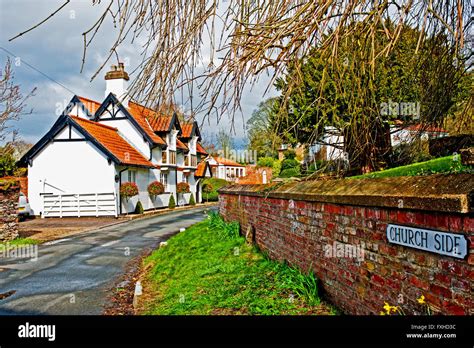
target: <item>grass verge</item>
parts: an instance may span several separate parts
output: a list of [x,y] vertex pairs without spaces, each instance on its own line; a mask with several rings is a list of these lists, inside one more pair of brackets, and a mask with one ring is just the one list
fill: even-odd
[[218,201],[218,194],[217,190],[220,188],[229,184],[230,183],[223,179],[213,178],[207,178],[203,180],[202,185],[204,188],[204,185],[208,184],[212,187],[212,191],[207,193],[208,192],[203,192],[202,194],[203,202]]
[[144,277],[145,291],[148,295],[144,298],[140,312],[144,314],[174,315],[241,314],[273,315],[294,314],[336,314],[335,310],[320,300],[318,293],[318,282],[313,273],[305,274],[285,264],[270,260],[252,246],[247,245],[238,232],[238,223],[225,223],[215,212],[205,221],[197,224],[170,239],[166,246],[155,251],[144,261],[148,272]]
[[458,173],[473,172],[472,167],[462,165],[459,155],[457,156],[450,156],[438,158],[431,160],[398,167],[376,172],[350,177],[348,179],[371,178],[397,177],[400,176],[413,176],[434,174],[443,173]]
[[16,238],[16,239],[6,242],[0,242],[0,251],[4,251],[8,248],[25,245],[41,244],[41,241],[33,239],[27,238]]

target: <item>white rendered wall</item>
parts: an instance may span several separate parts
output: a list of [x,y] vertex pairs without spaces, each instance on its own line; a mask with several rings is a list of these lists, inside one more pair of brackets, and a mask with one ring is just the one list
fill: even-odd
[[[121,183],[128,182],[128,170],[130,169],[136,171],[136,183],[139,190],[139,194],[126,200],[122,198],[122,213],[130,213],[134,212],[137,202],[141,201],[144,210],[167,207],[169,202],[170,194],[176,195],[175,175],[177,173],[173,170],[167,171],[168,179],[167,192],[161,195],[154,197],[150,196],[147,189],[149,184],[154,181],[160,181],[160,170],[156,169],[144,169],[131,167],[121,173]],[[117,175],[120,170],[127,168],[122,166],[117,168]],[[186,196],[185,204],[189,202],[189,195]],[[176,199],[175,195],[175,203],[178,204]]]
[[184,166],[184,153],[180,151],[178,151],[176,157],[177,155],[176,163],[177,161],[177,166],[181,166],[180,167]]
[[[118,129],[119,132],[122,137],[141,153],[143,154],[146,159],[150,159],[150,150],[148,142],[144,140],[143,135],[132,125],[130,121],[126,119],[122,119],[116,120],[109,118],[102,118],[98,121],[101,123]],[[117,117],[125,117],[120,111],[117,115]],[[107,114],[104,114],[103,117],[107,117]]]
[[161,162],[162,154],[162,150],[160,147],[156,147],[152,149],[152,158],[151,162],[154,164],[158,164]]
[[43,206],[41,193],[97,193],[114,192],[115,188],[114,182],[115,168],[113,163],[109,165],[107,158],[92,144],[85,141],[79,142],[50,142],[32,161],[32,165],[28,167],[28,196],[31,207],[35,215],[39,215]]
[[[148,185],[154,180],[154,173],[147,169],[138,168],[130,167],[121,173],[121,184],[128,182],[128,174],[129,170],[135,171],[136,175],[136,183],[138,187],[139,193],[137,196],[131,197],[127,200],[122,198],[122,213],[130,213],[134,211],[137,203],[139,201],[141,202],[143,207],[145,210],[153,208],[150,203],[149,196],[147,189]],[[125,167],[120,167],[118,168],[122,169]]]

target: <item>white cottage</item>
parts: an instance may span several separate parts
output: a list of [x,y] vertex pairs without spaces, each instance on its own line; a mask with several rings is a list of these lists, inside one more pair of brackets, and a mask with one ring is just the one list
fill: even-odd
[[[119,64],[106,74],[106,96],[102,103],[75,95],[68,106],[45,136],[23,156],[19,162],[28,167],[28,198],[34,214],[45,217],[118,215],[133,212],[139,200],[145,210],[167,206],[172,194],[177,205],[188,204],[192,193],[196,202],[201,202],[201,178],[212,176],[210,168],[205,159],[207,153],[200,144],[201,136],[197,123],[180,122],[175,112],[157,112],[134,102],[127,97],[128,74],[124,70],[123,64]],[[139,195],[127,199],[120,197],[120,186],[127,181],[138,185]],[[147,189],[149,184],[157,180],[163,184],[166,193],[156,196],[150,196]],[[190,193],[177,194],[176,189],[180,182],[189,183]]]
[[206,160],[210,167],[211,168],[212,176],[220,179],[224,179],[228,181],[236,181],[238,178],[246,176],[246,167],[239,163],[229,159],[221,157],[208,156]]

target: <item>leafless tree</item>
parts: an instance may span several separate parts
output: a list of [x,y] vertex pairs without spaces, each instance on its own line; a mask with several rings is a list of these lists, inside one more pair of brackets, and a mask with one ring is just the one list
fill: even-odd
[[[142,60],[136,69],[137,74],[131,85],[130,93],[135,99],[152,107],[165,103],[173,102],[177,91],[187,88],[193,112],[203,112],[219,119],[225,114],[233,116],[239,111],[244,88],[254,83],[264,74],[271,76],[270,87],[276,77],[298,58],[305,56],[311,49],[318,48],[330,64],[343,73],[343,67],[338,67],[338,48],[341,40],[352,40],[354,27],[359,30],[358,39],[363,47],[358,68],[366,81],[370,81],[380,57],[387,56],[399,40],[402,29],[406,24],[420,31],[417,48],[422,47],[425,36],[446,35],[455,53],[465,49],[466,38],[472,27],[471,5],[469,0],[325,0],[317,1],[291,0],[271,1],[267,0],[108,0],[94,24],[83,32],[84,45],[83,58],[84,64],[91,43],[107,21],[111,20],[117,29],[117,36],[110,46],[108,57],[91,78],[95,78],[110,59],[119,58],[117,48],[127,40],[133,42],[139,37],[144,38],[142,50]],[[354,123],[360,124],[355,144],[371,142],[373,135],[372,118],[362,114]],[[384,48],[374,45],[375,37],[381,25],[388,40]],[[39,26],[68,5],[67,1],[48,17],[11,39],[16,38]],[[293,83],[297,87],[301,81],[301,75],[296,65]],[[384,25],[388,19],[393,25],[391,30]],[[92,0],[91,5],[98,5],[102,0]],[[197,105],[193,105],[194,98],[199,96]],[[195,90],[199,90],[199,95],[192,98]],[[368,93],[362,92],[368,99],[372,96]]]
[[[312,47],[318,47],[328,53],[328,62],[337,55],[338,41],[351,35],[350,23],[363,22],[368,48],[378,24],[389,18],[396,25],[392,31],[387,29],[385,33],[390,40],[386,47],[370,53],[370,65],[376,65],[378,57],[387,54],[398,40],[403,23],[421,29],[421,33],[434,33],[445,32],[457,50],[463,48],[467,31],[472,27],[471,6],[468,0],[437,1],[433,0],[403,0],[399,1],[377,0],[333,0],[313,1],[291,0],[270,1],[266,0],[230,0],[226,1],[208,0],[109,0],[93,25],[83,32],[84,43],[83,62],[87,55],[87,49],[107,20],[111,19],[117,29],[117,38],[111,43],[108,57],[99,68],[92,78],[117,54],[117,48],[127,40],[133,41],[140,36],[145,36],[142,54],[143,58],[131,92],[138,99],[142,98],[153,104],[172,99],[177,89],[186,86],[191,87],[194,81],[199,80],[204,100],[201,104],[208,112],[214,110],[219,103],[223,106],[232,106],[236,111],[246,83],[253,82],[264,72],[270,72],[275,76],[297,57],[304,56]],[[11,39],[15,39],[38,27],[67,6],[68,0],[45,19]],[[194,74],[195,68],[203,63],[207,65],[205,71],[199,75]],[[98,5],[102,0],[92,0],[91,5]],[[419,45],[423,44],[423,36],[420,34]],[[209,47],[209,52],[203,52],[203,47]],[[207,59],[203,59],[203,54],[207,54]]]
[[13,134],[13,138],[17,138],[17,132],[15,131],[11,122],[19,119],[21,115],[25,113],[26,104],[25,103],[28,98],[34,94],[35,89],[29,93],[26,97],[23,97],[19,85],[14,84],[14,74],[12,70],[10,58],[8,59],[2,72],[0,70],[0,141],[4,141],[9,134]]

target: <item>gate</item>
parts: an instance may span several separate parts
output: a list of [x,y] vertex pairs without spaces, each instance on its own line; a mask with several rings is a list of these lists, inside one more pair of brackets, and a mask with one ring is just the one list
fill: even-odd
[[97,217],[102,216],[113,216],[117,217],[117,206],[115,193],[111,192],[112,193],[91,193],[69,194],[47,194],[43,195],[43,212],[42,217],[76,217],[93,216]]

